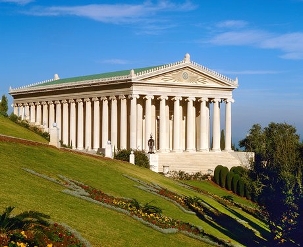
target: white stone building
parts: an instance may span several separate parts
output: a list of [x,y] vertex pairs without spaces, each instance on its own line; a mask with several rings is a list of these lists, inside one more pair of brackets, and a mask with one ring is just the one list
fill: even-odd
[[[63,144],[70,145],[75,149],[97,150],[106,146],[108,139],[118,149],[132,148],[133,149],[148,150],[147,141],[152,133],[155,140],[155,147],[158,153],[206,152],[211,151],[220,152],[220,135],[221,129],[225,129],[225,151],[231,151],[231,125],[232,117],[231,113],[232,95],[233,90],[238,87],[238,81],[231,79],[194,62],[190,61],[190,57],[187,53],[183,60],[175,63],[143,68],[62,79],[55,75],[54,79],[14,89],[9,89],[14,101],[14,113],[33,124],[42,125],[47,129],[55,123],[60,130],[59,137]],[[221,112],[220,107],[224,103],[225,113]],[[220,126],[222,116],[225,117],[224,125]]]

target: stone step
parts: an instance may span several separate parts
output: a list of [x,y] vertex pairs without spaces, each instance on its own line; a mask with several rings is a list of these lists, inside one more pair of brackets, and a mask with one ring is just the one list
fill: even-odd
[[234,166],[247,165],[247,157],[246,153],[242,152],[189,152],[175,153],[171,152],[169,153],[158,153],[158,172],[177,171],[183,171],[189,173],[194,173],[198,172],[207,173],[212,173],[217,165],[222,165],[228,167],[229,169]]

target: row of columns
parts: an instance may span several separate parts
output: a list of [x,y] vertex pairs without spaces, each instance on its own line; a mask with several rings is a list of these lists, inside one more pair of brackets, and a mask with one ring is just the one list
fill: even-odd
[[[151,134],[157,132],[159,137],[157,141],[159,152],[165,152],[169,151],[180,152],[184,151],[184,145],[181,143],[186,142],[185,151],[191,152],[196,151],[210,151],[210,136],[212,136],[212,151],[220,151],[220,136],[221,132],[220,121],[220,104],[225,101],[225,151],[231,151],[231,107],[232,99],[211,98],[203,97],[175,97],[148,95],[120,95],[118,96],[97,97],[89,98],[36,102],[15,104],[14,113],[29,121],[38,125],[44,125],[45,128],[51,127],[55,123],[60,129],[59,138],[64,143],[80,150],[84,149],[92,149],[96,150],[102,146],[104,149],[109,139],[117,149],[125,149],[127,148],[148,150],[147,142]],[[210,121],[210,104],[213,103],[213,111],[212,118]],[[183,99],[187,106],[179,104]],[[199,118],[197,119],[197,106],[199,110]],[[155,121],[160,121],[158,127]],[[155,100],[160,100],[158,105]],[[185,126],[183,119],[186,119]],[[173,103],[169,104],[170,99]],[[212,129],[210,125],[212,121]]]

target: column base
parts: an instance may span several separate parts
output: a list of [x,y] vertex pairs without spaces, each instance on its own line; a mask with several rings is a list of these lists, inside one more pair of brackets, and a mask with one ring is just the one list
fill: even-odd
[[197,151],[193,149],[188,149],[184,152],[189,152],[193,153]]
[[221,149],[212,149],[211,152],[221,152]]
[[175,149],[177,150],[172,150],[172,152],[177,153],[182,153],[184,151],[180,149]]
[[231,149],[225,150],[227,149],[221,151],[226,152],[233,152],[235,151]]
[[199,152],[209,152],[211,150],[207,149],[200,149]]

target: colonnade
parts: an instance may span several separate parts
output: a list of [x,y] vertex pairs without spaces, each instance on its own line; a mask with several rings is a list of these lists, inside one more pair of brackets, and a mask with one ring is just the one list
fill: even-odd
[[46,101],[19,103],[14,105],[14,113],[34,124],[42,126],[47,130],[55,123],[60,130],[59,137],[63,144],[69,145],[76,149],[98,150],[100,148],[104,148],[109,140],[118,149],[124,149],[129,148],[149,151],[147,142],[152,134],[156,144],[156,149],[160,152],[181,152],[186,151],[190,152],[201,151],[220,151],[221,115],[220,105],[225,103],[225,151],[231,151],[231,103],[234,101],[230,98],[156,95],[133,94],[131,95],[114,95],[98,97],[75,98]]

